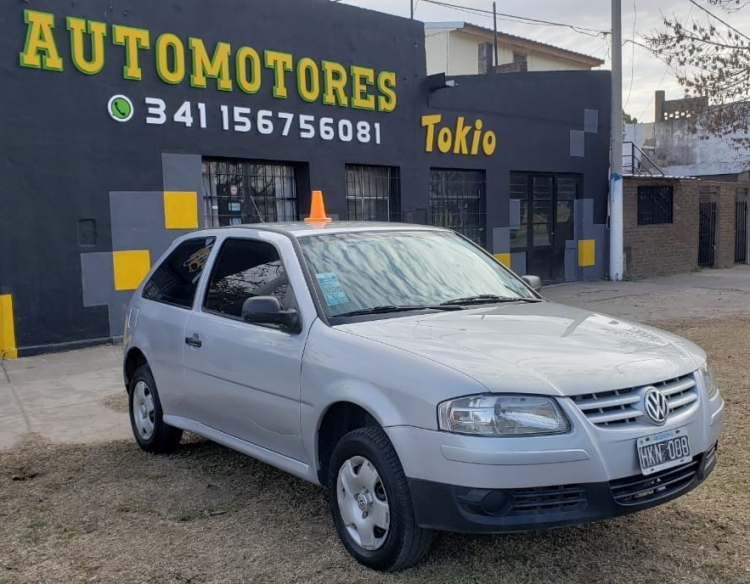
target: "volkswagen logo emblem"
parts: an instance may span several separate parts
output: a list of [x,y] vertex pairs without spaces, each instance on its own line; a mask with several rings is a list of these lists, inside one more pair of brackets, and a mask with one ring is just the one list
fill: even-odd
[[644,406],[645,412],[648,417],[654,424],[663,425],[667,420],[669,410],[669,406],[666,396],[655,388],[651,388],[645,393],[644,400]]

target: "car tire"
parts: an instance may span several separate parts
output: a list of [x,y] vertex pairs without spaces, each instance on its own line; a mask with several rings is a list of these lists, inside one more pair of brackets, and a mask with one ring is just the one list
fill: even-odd
[[337,532],[346,550],[361,564],[377,571],[394,572],[416,565],[424,556],[431,545],[432,531],[417,526],[407,480],[396,452],[385,432],[380,427],[368,427],[355,430],[345,435],[334,448],[329,467],[328,488],[331,510]]
[[130,420],[133,433],[136,440],[141,449],[149,453],[162,454],[173,452],[179,445],[182,437],[182,430],[170,426],[164,423],[162,407],[159,398],[155,380],[149,366],[145,365],[138,368],[131,378],[128,391]]

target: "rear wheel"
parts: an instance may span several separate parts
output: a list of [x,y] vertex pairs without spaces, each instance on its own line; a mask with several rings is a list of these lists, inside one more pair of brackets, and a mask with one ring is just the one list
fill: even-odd
[[144,451],[157,454],[173,452],[179,445],[182,435],[182,431],[164,423],[162,409],[153,375],[147,364],[139,368],[132,376],[129,389],[129,407],[131,426],[135,438],[138,444]]
[[361,564],[378,571],[398,571],[418,563],[429,549],[433,532],[417,527],[407,481],[395,450],[384,431],[378,427],[369,427],[355,430],[344,436],[334,449],[329,470],[328,482],[332,515],[339,536],[348,552]]

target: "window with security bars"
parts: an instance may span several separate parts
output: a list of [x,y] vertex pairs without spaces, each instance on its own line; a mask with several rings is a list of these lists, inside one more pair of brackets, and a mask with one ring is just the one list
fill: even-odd
[[560,242],[574,239],[574,223],[575,201],[579,195],[582,179],[580,175],[569,175],[545,173],[510,172],[510,237],[511,251],[523,251],[534,247],[552,245],[553,234],[556,241]]
[[204,201],[205,205],[206,227],[213,227],[252,223],[294,221],[298,219],[296,175],[294,166],[280,163],[221,160],[204,160],[203,167]]
[[369,166],[346,165],[346,185],[347,219],[361,221],[400,221],[400,202],[399,175],[398,168]]
[[637,193],[637,221],[638,225],[646,225],[669,224],[673,223],[673,186],[667,185],[665,186],[639,186]]
[[430,206],[433,225],[449,228],[467,237],[482,247],[486,247],[486,176],[484,171],[437,169],[431,169],[430,184]]

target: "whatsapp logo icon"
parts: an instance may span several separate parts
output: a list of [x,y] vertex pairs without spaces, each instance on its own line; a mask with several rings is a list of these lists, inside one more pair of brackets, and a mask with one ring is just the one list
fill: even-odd
[[133,105],[130,99],[123,95],[115,95],[108,101],[108,113],[116,122],[127,122],[133,117],[134,109]]

